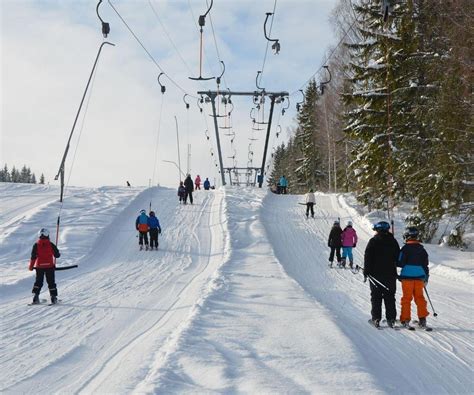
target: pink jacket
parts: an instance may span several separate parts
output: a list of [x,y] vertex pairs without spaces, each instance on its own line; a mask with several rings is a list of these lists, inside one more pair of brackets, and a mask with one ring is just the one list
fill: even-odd
[[345,247],[351,247],[355,246],[358,240],[356,231],[351,227],[347,226],[343,231],[341,235],[342,246]]

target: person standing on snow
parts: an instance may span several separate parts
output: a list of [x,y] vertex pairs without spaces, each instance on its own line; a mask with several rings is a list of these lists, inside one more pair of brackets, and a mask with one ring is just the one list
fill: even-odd
[[199,175],[197,175],[194,182],[195,184],[195,190],[200,190],[201,179]]
[[185,199],[186,194],[186,190],[182,181],[180,181],[180,184],[178,188],[178,192],[177,194],[179,198],[179,202],[181,203],[182,201],[185,205],[186,204]]
[[352,226],[352,221],[348,221],[346,226],[343,231],[341,235],[342,248],[343,250],[341,262],[341,266],[345,268],[346,262],[346,258],[349,258],[349,263],[351,270],[353,267],[353,258],[352,249],[355,248],[358,240],[356,231]]
[[55,279],[55,258],[60,258],[60,253],[55,244],[49,240],[49,232],[47,228],[42,228],[39,233],[39,240],[33,245],[29,267],[30,272],[34,269],[36,270],[36,277],[32,292],[34,295],[32,304],[40,304],[39,295],[44,281],[44,277],[46,277],[52,304],[56,304],[58,294]]
[[305,196],[306,210],[306,215],[307,219],[309,215],[309,211],[311,211],[311,217],[314,218],[314,205],[316,201],[315,199],[314,190],[311,188],[308,193],[307,192]]
[[428,254],[419,239],[419,230],[415,227],[408,227],[404,233],[405,244],[401,249],[398,261],[397,266],[402,268],[399,278],[402,284],[402,288],[403,294],[401,300],[401,308],[400,321],[403,326],[408,326],[411,319],[411,302],[413,298],[417,308],[417,313],[419,320],[419,326],[426,329],[426,318],[429,314],[427,307],[427,302],[424,296],[423,290],[425,285],[428,281],[429,275],[429,263]]
[[148,249],[148,232],[149,228],[148,223],[148,217],[146,214],[146,210],[142,209],[139,216],[137,217],[135,225],[136,225],[136,229],[139,233],[139,242],[140,250],[144,249],[143,248],[143,243],[145,243],[145,247],[147,251]]
[[331,268],[333,261],[335,253],[338,264],[341,262],[341,253],[342,241],[341,236],[343,231],[340,226],[340,222],[337,219],[334,223],[329,235],[328,242],[328,246],[331,250],[329,258],[330,266]]
[[205,190],[209,190],[210,188],[210,183],[207,177],[205,181],[204,180],[203,186]]
[[152,251],[154,246],[157,251],[159,245],[158,240],[158,234],[161,234],[161,229],[160,225],[159,220],[155,215],[155,211],[150,211],[148,219],[148,224],[150,236],[150,248]]
[[382,299],[384,302],[387,322],[390,327],[394,326],[396,318],[396,311],[395,300],[397,273],[396,268],[399,252],[399,244],[389,230],[391,225],[383,220],[373,225],[373,230],[376,231],[376,235],[370,239],[367,245],[364,256],[364,282],[369,278],[371,297],[371,315],[372,323],[378,328],[382,315]]
[[282,194],[287,194],[288,182],[285,176],[283,175],[282,175],[279,180],[280,192]]
[[188,174],[184,182],[184,184],[186,191],[184,202],[187,203],[187,200],[189,196],[190,203],[193,204],[193,198],[192,193],[194,190],[194,185],[190,174]]

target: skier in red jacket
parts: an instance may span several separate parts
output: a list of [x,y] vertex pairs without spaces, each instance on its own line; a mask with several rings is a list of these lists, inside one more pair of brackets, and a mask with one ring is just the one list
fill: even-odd
[[57,303],[57,290],[55,282],[55,258],[59,258],[60,254],[55,244],[49,240],[49,233],[48,229],[42,228],[39,233],[39,240],[33,245],[29,267],[30,272],[34,269],[36,270],[36,279],[32,291],[34,295],[33,300],[33,304],[40,304],[39,296],[44,280],[44,276],[46,276],[52,304]]

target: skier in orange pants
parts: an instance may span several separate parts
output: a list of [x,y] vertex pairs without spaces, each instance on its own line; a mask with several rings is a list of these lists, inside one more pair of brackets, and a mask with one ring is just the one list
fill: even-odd
[[427,302],[423,294],[424,286],[428,282],[429,272],[428,264],[429,266],[428,254],[419,239],[419,232],[417,228],[413,227],[408,227],[404,233],[405,244],[401,249],[397,266],[402,268],[399,278],[402,283],[401,313],[400,318],[401,324],[405,326],[409,325],[411,318],[411,302],[413,298],[417,307],[417,313],[419,320],[419,326],[426,329],[426,318],[429,314],[427,307]]

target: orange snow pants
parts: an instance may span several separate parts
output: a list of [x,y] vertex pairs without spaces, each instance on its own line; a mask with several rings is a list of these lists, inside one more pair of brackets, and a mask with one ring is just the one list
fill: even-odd
[[429,313],[427,309],[427,302],[425,298],[423,293],[424,287],[424,281],[417,279],[409,280],[405,279],[401,281],[402,283],[402,288],[403,294],[401,300],[401,310],[400,321],[407,321],[411,319],[411,302],[414,297],[417,308],[417,312],[418,318],[423,318],[428,317]]

